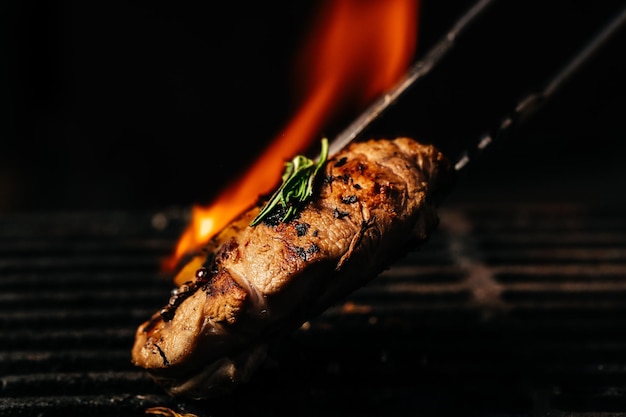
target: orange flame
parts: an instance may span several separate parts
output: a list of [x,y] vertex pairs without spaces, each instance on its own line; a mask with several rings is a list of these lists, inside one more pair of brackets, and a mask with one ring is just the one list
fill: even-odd
[[417,39],[418,0],[326,0],[313,24],[313,29],[309,34],[300,60],[299,75],[306,83],[303,87],[304,99],[302,105],[288,124],[245,174],[231,184],[207,207],[193,206],[190,224],[179,240],[174,254],[163,263],[164,270],[172,270],[184,256],[197,250],[239,214],[250,207],[260,195],[269,193],[279,180],[286,161],[309,147],[322,127],[331,119],[332,115],[349,106],[355,107],[364,105],[393,86],[405,72],[413,57]]

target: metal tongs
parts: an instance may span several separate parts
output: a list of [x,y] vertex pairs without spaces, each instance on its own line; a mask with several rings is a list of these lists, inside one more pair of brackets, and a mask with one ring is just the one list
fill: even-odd
[[[603,45],[607,44],[620,28],[626,25],[626,5],[616,15],[549,79],[545,85],[533,92],[524,96],[509,114],[502,118],[498,126],[485,132],[477,139],[473,139],[455,163],[455,171],[461,171],[466,167],[492,143],[510,131],[511,127],[524,121],[534,114],[576,73],[582,68]],[[336,136],[330,144],[329,151],[331,155],[338,151],[354,140],[422,78],[435,69],[437,65],[454,47],[458,38],[474,23],[475,23],[496,0],[479,0],[465,12],[438,42],[425,54],[424,58],[413,64],[401,80],[390,90],[378,98],[345,129]]]

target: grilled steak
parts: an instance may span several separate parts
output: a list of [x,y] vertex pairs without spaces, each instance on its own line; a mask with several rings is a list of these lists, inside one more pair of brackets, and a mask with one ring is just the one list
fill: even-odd
[[246,381],[264,359],[267,341],[282,332],[292,331],[376,276],[407,251],[427,239],[438,222],[436,208],[441,198],[445,196],[453,179],[453,171],[448,160],[433,146],[421,144],[410,138],[356,142],[329,158],[318,178],[314,195],[292,220],[285,222],[269,219],[254,226],[249,225],[260,210],[260,204],[243,213],[215,237],[175,278],[178,288],[164,308],[138,327],[132,353],[132,362],[146,370],[171,395],[200,399],[212,397],[231,391],[239,382]]

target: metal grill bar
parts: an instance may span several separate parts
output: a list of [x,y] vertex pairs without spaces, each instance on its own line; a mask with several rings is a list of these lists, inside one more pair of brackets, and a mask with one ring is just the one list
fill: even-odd
[[79,413],[102,415],[142,413],[150,405],[171,403],[156,388],[149,376],[130,365],[130,349],[136,325],[152,314],[172,286],[159,271],[159,260],[170,252],[186,219],[175,213],[134,214],[116,213],[74,213],[47,215],[15,215],[0,219],[0,337],[3,342],[0,348],[0,374],[1,386],[0,415],[72,415]]

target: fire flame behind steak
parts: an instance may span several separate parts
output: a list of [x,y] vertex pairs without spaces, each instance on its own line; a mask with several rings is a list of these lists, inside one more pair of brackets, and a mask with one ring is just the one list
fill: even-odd
[[267,220],[254,226],[248,226],[260,210],[258,206],[243,213],[215,237],[175,278],[178,289],[167,306],[138,327],[132,353],[132,363],[143,368],[171,395],[198,399],[214,397],[231,391],[237,383],[246,381],[265,358],[265,349],[269,338],[281,332],[294,330],[376,276],[407,251],[427,239],[438,223],[437,205],[447,193],[453,179],[453,171],[448,160],[433,146],[421,144],[410,138],[356,142],[329,158],[317,183],[314,195],[293,219],[285,223]]

